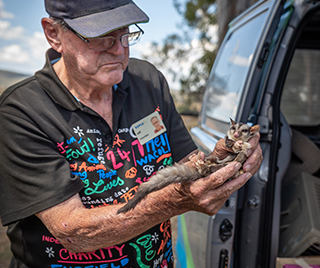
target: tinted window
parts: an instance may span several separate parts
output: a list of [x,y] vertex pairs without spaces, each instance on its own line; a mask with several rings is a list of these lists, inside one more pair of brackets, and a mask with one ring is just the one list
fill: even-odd
[[286,79],[282,95],[281,106],[281,110],[287,121],[290,125],[305,126],[315,126],[320,124],[320,75],[320,51],[318,50],[297,49],[294,54]]
[[[214,129],[218,122],[213,122],[210,118],[224,122],[229,122],[229,117],[235,118],[239,101],[254,53],[265,21],[268,12],[265,12],[260,14],[233,32],[222,48],[218,61],[215,65],[213,72],[211,73],[207,88],[206,112],[207,120],[206,124]],[[224,131],[222,128],[218,130]]]

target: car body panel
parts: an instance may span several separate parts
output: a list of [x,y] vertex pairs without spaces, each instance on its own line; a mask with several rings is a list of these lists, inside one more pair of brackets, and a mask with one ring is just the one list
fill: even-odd
[[[185,237],[183,242],[178,234],[179,251],[177,250],[178,267],[227,267],[252,268],[263,267],[267,268],[274,267],[279,250],[280,207],[282,181],[291,160],[291,132],[292,122],[288,123],[280,108],[280,100],[287,73],[295,50],[299,48],[320,49],[319,38],[313,38],[313,26],[318,24],[318,17],[313,14],[320,9],[320,1],[296,0],[288,1],[260,1],[230,23],[228,32],[222,44],[211,72],[203,99],[198,126],[190,130],[191,134],[200,150],[207,154],[212,151],[217,141],[224,137],[229,126],[229,116],[235,120],[261,126],[261,143],[264,159],[259,170],[242,189],[233,194],[217,214],[211,217],[195,212],[186,213],[178,220],[184,225]],[[230,230],[231,235],[225,242],[221,237],[221,230],[227,226]],[[193,261],[181,263],[181,256],[188,256]],[[309,17],[315,18],[314,22],[308,23]]]

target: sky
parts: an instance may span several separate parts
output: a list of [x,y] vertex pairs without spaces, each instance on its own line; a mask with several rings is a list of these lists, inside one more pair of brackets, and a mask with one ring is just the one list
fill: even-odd
[[[43,33],[40,21],[42,17],[47,17],[44,6],[44,0],[0,0],[0,70],[7,70],[30,75],[42,68],[45,62],[45,52],[49,47]],[[143,10],[147,13],[150,18],[149,24],[139,24],[145,32],[140,43],[130,48],[130,55],[134,57],[141,57],[141,51],[145,50],[149,43],[154,41],[160,43],[168,34],[179,32],[179,26],[182,20],[175,9],[172,0],[135,0],[134,2]]]

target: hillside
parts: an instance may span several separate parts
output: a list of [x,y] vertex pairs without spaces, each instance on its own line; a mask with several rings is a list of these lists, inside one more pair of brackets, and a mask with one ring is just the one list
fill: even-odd
[[8,71],[0,70],[0,94],[8,87],[13,84],[30,76],[28,75],[22,74]]

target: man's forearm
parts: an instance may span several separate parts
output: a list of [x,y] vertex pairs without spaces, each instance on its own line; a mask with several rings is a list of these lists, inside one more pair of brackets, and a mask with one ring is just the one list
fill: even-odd
[[[154,226],[160,223],[186,211],[181,205],[183,198],[177,187],[171,185],[161,190],[150,194],[137,205],[135,209],[124,214],[116,214],[121,205],[113,205],[90,209],[85,209],[78,194],[69,199],[51,208],[45,210],[37,214],[49,231],[71,252],[87,252],[115,245],[120,244],[133,238]],[[180,161],[181,164],[187,162],[192,152]]]
[[173,184],[161,190],[150,194],[133,210],[123,214],[117,214],[120,205],[111,205],[106,207],[89,209],[84,208],[78,195],[75,196],[60,204],[39,213],[37,215],[42,221],[53,235],[71,252],[88,252],[122,243],[133,238],[154,226],[178,214],[185,212],[181,206],[179,206],[181,199]]

